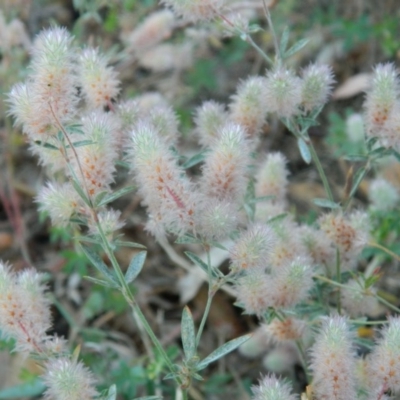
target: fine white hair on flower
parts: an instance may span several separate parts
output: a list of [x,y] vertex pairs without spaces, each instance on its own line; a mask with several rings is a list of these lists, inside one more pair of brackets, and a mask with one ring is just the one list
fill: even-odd
[[46,371],[43,378],[47,388],[45,392],[45,399],[51,400],[55,399],[60,400],[90,400],[97,397],[98,393],[95,387],[96,382],[91,372],[80,362],[72,360],[68,358],[52,358],[46,362],[45,367]]
[[59,184],[54,182],[47,182],[47,184],[40,190],[36,200],[39,204],[39,210],[47,212],[52,220],[53,225],[58,226],[67,226],[72,215],[76,212],[81,201],[77,193],[70,183]]

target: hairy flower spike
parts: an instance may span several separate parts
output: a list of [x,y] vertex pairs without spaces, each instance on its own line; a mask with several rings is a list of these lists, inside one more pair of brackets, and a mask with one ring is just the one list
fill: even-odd
[[132,51],[133,53],[138,54],[158,44],[171,36],[172,30],[175,23],[175,18],[173,13],[169,10],[160,10],[149,15],[142,23],[137,26],[127,39],[128,45],[128,51]]
[[364,141],[365,139],[365,134],[364,123],[362,115],[360,114],[354,113],[356,114],[351,114],[346,120],[346,133],[349,140],[354,143],[359,143]]
[[201,236],[209,240],[220,240],[226,238],[237,227],[239,220],[237,206],[231,203],[220,201],[216,199],[208,199],[206,198],[201,201],[200,210],[196,221],[197,231]]
[[386,180],[382,178],[378,178],[373,180],[370,184],[368,192],[368,196],[372,204],[371,204],[374,209],[382,211],[393,210],[399,202],[400,198],[400,194],[393,184]]
[[108,191],[110,186],[114,179],[115,163],[117,155],[118,145],[115,134],[120,128],[117,121],[114,118],[112,114],[103,112],[97,110],[82,119],[82,128],[85,134],[84,139],[88,140],[90,143],[76,148],[79,162],[74,158],[72,158],[75,174],[83,188],[87,188],[89,197],[95,196],[103,191]]
[[90,109],[96,109],[111,104],[111,100],[117,96],[119,92],[119,83],[116,72],[111,67],[107,66],[107,59],[99,53],[98,49],[87,48],[82,51],[79,57],[79,66],[78,71],[80,83],[84,97]]
[[44,376],[44,381],[47,386],[47,389],[45,393],[45,399],[52,400],[91,400],[97,397],[98,393],[95,388],[95,380],[90,372],[81,362],[73,361],[67,358],[61,358],[57,359],[51,359],[45,364],[46,372]]
[[301,338],[305,328],[305,322],[301,320],[294,318],[287,318],[282,321],[278,319],[274,319],[271,323],[264,325],[263,328],[267,335],[273,340],[277,342],[277,343],[296,340]]
[[310,291],[313,285],[312,274],[312,269],[308,264],[308,260],[298,257],[291,262],[279,268],[274,269],[271,274],[273,279],[271,286],[271,294],[272,300],[270,306],[275,307],[291,308],[308,297]]
[[264,123],[267,111],[266,79],[262,77],[251,77],[240,84],[230,106],[230,116],[232,121],[242,126],[245,130],[248,137],[254,139],[255,137],[260,131]]
[[203,167],[203,175],[200,181],[201,192],[207,197],[216,198],[220,200],[225,200],[236,203],[241,201],[245,193],[247,182],[246,170],[250,160],[250,150],[243,129],[240,125],[232,124],[227,124],[221,131],[219,140],[214,145],[212,151],[208,154]]
[[371,88],[367,94],[365,105],[367,136],[376,136],[384,138],[391,131],[385,128],[392,111],[395,107],[398,99],[399,91],[399,83],[398,72],[393,64],[389,63],[385,64],[379,64],[375,69],[372,81]]
[[285,202],[288,182],[287,177],[289,173],[286,166],[287,162],[285,156],[281,153],[270,153],[264,162],[260,167],[256,176],[255,192],[257,197],[274,196],[272,200],[273,203],[280,203]]
[[32,72],[29,80],[31,98],[30,100],[34,106],[36,115],[41,118],[43,122],[54,126],[59,130],[60,123],[64,124],[70,122],[75,115],[78,100],[76,75],[73,57],[72,41],[73,39],[66,29],[60,28],[51,28],[40,33],[34,42],[33,51],[33,57],[31,65]]
[[0,329],[6,336],[16,339],[16,350],[22,352],[40,352],[46,339],[46,331],[51,327],[49,303],[44,294],[45,287],[41,284],[42,276],[33,270],[26,270],[18,274],[14,274],[7,265],[0,262]]
[[68,226],[71,216],[77,211],[81,201],[78,195],[70,183],[60,184],[49,182],[40,190],[36,201],[40,204],[39,209],[48,213],[54,226]]
[[382,334],[375,347],[369,357],[369,361],[367,370],[371,389],[378,387],[383,392],[390,390],[396,392],[400,392],[400,371],[399,367],[400,353],[400,317],[389,317],[389,324],[382,330]]
[[219,103],[212,101],[207,101],[197,108],[195,118],[196,130],[199,136],[199,140],[202,145],[206,147],[212,146],[217,139],[219,138],[220,132],[223,126],[228,118],[228,114],[225,109],[225,106]]
[[331,92],[333,82],[334,82],[332,71],[328,65],[320,65],[312,64],[303,70],[302,75],[303,82],[302,87],[302,101],[301,103],[303,108],[306,112],[310,112],[322,106],[326,103]]
[[297,400],[298,396],[292,393],[292,389],[288,383],[276,378],[273,374],[265,377],[260,381],[258,386],[253,386],[252,391],[253,395],[252,400]]
[[283,117],[289,117],[298,114],[300,105],[302,100],[302,83],[301,79],[294,75],[291,71],[280,68],[276,70],[268,72],[266,83],[266,98],[268,111],[277,113],[278,116]]
[[168,6],[171,6],[176,14],[180,16],[186,20],[191,21],[209,20],[215,18],[224,6],[226,0],[162,0],[163,3]]
[[342,270],[353,269],[357,262],[357,258],[361,251],[368,241],[369,231],[370,229],[367,216],[365,213],[359,212],[355,212],[349,215],[346,215],[331,213],[323,215],[319,220],[319,224],[321,229],[330,239],[340,252],[340,259]]
[[266,225],[258,224],[254,224],[238,238],[231,251],[231,260],[232,262],[231,269],[238,272],[244,270],[258,268],[265,268],[269,260],[270,253],[275,239],[273,230]]
[[316,398],[320,400],[345,400],[357,398],[355,383],[355,352],[352,342],[353,336],[349,330],[347,323],[344,317],[337,316],[326,318],[323,322],[321,329],[312,348],[311,353],[312,360],[311,365],[313,372],[313,390]]
[[132,132],[132,148],[131,152],[132,162],[132,169],[139,184],[139,190],[149,211],[151,219],[148,228],[154,234],[162,234],[165,230],[180,233],[194,229],[194,220],[197,209],[197,199],[190,182],[185,175],[184,170],[179,167],[173,157],[164,138],[160,137],[157,132],[151,124],[139,123]]

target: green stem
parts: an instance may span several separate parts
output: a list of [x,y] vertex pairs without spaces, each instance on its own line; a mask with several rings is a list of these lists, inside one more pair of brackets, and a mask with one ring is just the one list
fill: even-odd
[[[397,312],[395,313],[400,313],[400,309],[377,294],[375,294],[376,299],[380,302],[385,305],[393,311]],[[314,278],[318,279],[325,282],[329,283],[340,288],[346,288],[346,286],[342,284],[329,279],[329,278],[324,277],[319,275],[314,275]],[[363,292],[361,288],[360,290],[362,292]],[[356,290],[358,289],[353,289]]]
[[309,139],[308,138],[307,143],[309,146],[311,154],[311,156],[314,162],[319,174],[323,184],[324,188],[329,200],[333,202],[334,202],[334,200],[332,192],[326,175],[323,169],[321,162],[311,140]]
[[[339,249],[336,249],[336,278],[338,283],[341,283],[341,270],[340,257],[340,253]],[[337,298],[337,305],[338,313],[340,316],[341,312],[341,288],[339,288]]]
[[400,313],[400,309],[386,300],[382,297],[377,294],[375,295],[378,301],[387,306],[387,307],[393,311],[397,312],[395,313]]
[[106,237],[98,220],[97,221],[97,226],[99,230],[102,241],[107,255],[110,260],[114,270],[120,283],[122,292],[125,298],[133,310],[136,314],[154,345],[157,349],[163,358],[167,366],[171,373],[176,373],[175,369],[170,359],[166,353],[151,327],[148,323],[146,318],[142,312],[133,295],[128,285],[125,280],[124,276]]
[[209,248],[207,251],[207,260],[208,286],[209,284],[208,293],[208,297],[205,309],[202,318],[196,337],[196,350],[198,346],[201,338],[201,337],[211,306],[214,294],[216,293],[216,291],[213,287],[213,281],[212,277],[210,253]]
[[368,246],[376,248],[381,250],[392,257],[398,261],[400,261],[400,256],[393,252],[387,248],[386,247],[374,242],[370,242],[369,241]]
[[306,360],[306,355],[304,350],[303,345],[300,339],[299,339],[295,341],[298,352],[300,359],[301,362],[303,366],[304,371],[306,375],[307,381],[309,384],[311,381],[311,377]]

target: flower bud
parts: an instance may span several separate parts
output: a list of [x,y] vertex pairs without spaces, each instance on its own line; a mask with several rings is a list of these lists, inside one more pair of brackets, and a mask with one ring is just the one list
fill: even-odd
[[365,134],[363,117],[359,114],[355,113],[356,114],[351,114],[346,120],[346,133],[349,140],[354,143],[358,143],[363,142],[365,138]]
[[68,225],[73,214],[77,212],[78,206],[81,202],[80,198],[70,183],[59,184],[57,183],[48,182],[40,191],[36,200],[39,204],[39,210],[47,212],[49,214],[54,226],[66,226]]
[[228,118],[228,115],[225,109],[225,106],[219,103],[212,101],[207,101],[197,108],[195,117],[196,131],[198,133],[200,142],[203,146],[207,147],[210,146],[219,138],[220,132],[223,126]]
[[391,183],[386,180],[382,178],[378,178],[373,180],[370,184],[368,191],[368,196],[370,200],[371,205],[374,209],[382,211],[386,211],[394,209],[399,202],[400,198],[400,195],[398,191]]
[[81,362],[73,361],[67,358],[61,358],[57,359],[51,359],[45,364],[46,372],[43,378],[47,388],[45,395],[45,399],[51,400],[55,399],[60,400],[79,400],[83,399],[88,400],[94,399],[98,394],[95,388],[95,381],[91,373]]
[[326,103],[331,91],[334,80],[331,68],[327,65],[320,65],[312,64],[303,70],[302,75],[303,82],[302,87],[302,107],[307,113],[321,107]]
[[280,380],[273,375],[270,375],[265,377],[260,381],[258,386],[253,386],[252,391],[253,395],[252,400],[296,400],[297,396],[292,393],[292,389],[288,383]]
[[302,100],[302,83],[301,79],[294,75],[291,71],[280,68],[276,70],[268,72],[266,82],[266,102],[268,111],[277,113],[278,117],[289,117],[293,115],[298,114],[300,105]]
[[232,121],[240,125],[245,129],[247,137],[254,138],[260,131],[265,119],[267,110],[266,83],[266,79],[262,77],[250,77],[239,85],[237,92],[233,97],[233,101],[230,105],[230,116]]

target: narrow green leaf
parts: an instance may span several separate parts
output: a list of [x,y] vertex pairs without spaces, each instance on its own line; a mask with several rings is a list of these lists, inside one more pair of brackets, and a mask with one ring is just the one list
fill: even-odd
[[301,39],[285,52],[285,54],[283,54],[283,58],[288,58],[290,57],[299,51],[307,45],[309,41],[309,39]]
[[94,244],[101,245],[102,243],[100,239],[93,238],[85,236],[76,236],[73,238],[78,240],[79,241]]
[[82,129],[82,125],[80,124],[71,124],[66,127],[67,132],[72,133],[84,134],[83,130]]
[[46,388],[46,386],[40,378],[37,378],[32,381],[9,387],[0,390],[0,399],[8,400],[13,399],[28,398],[32,398],[37,396],[43,393]]
[[101,202],[109,193],[108,191],[103,191],[96,195],[96,196],[93,202],[95,207],[98,207]]
[[98,206],[100,207],[105,205],[125,195],[126,194],[131,192],[136,189],[136,186],[130,186],[123,188],[115,192],[111,193],[107,195],[99,202]]
[[118,160],[117,162],[116,160],[116,165],[120,166],[126,169],[130,170],[131,168],[130,164],[126,162]]
[[117,285],[112,283],[108,281],[98,279],[88,276],[84,276],[84,280],[85,279],[92,282],[93,283],[102,286],[111,288],[115,288],[119,287]]
[[272,217],[265,222],[268,224],[269,224],[277,222],[282,220],[287,217],[288,214],[286,213],[282,213]]
[[277,197],[274,195],[268,195],[270,196],[266,196],[256,197],[254,198],[249,200],[248,202],[252,204],[254,203],[265,202],[271,200],[273,200]]
[[39,146],[49,149],[58,151],[61,150],[57,147],[49,143],[38,140],[37,140],[33,142]]
[[284,55],[287,48],[290,32],[289,28],[287,25],[284,29],[280,42],[280,53],[282,57]]
[[158,396],[144,396],[146,397],[141,397],[133,399],[134,400],[162,400],[162,397]]
[[196,345],[195,328],[193,318],[190,309],[186,306],[183,310],[182,314],[181,327],[181,333],[182,343],[186,361],[190,361],[196,352]]
[[90,248],[85,245],[81,244],[81,247],[84,253],[89,260],[96,269],[105,277],[111,282],[118,284],[118,282],[116,278],[111,272],[106,265],[101,259],[97,253],[96,253]]
[[366,155],[358,154],[349,154],[349,155],[342,157],[346,160],[356,162],[366,162],[368,158]]
[[176,244],[198,244],[203,242],[199,239],[190,234],[186,234],[182,236],[177,238],[175,241]]
[[202,260],[195,254],[189,251],[186,251],[185,254],[190,260],[200,267],[207,273],[208,273],[208,267],[206,263]]
[[300,152],[301,155],[304,161],[308,164],[310,164],[312,157],[311,158],[311,153],[307,144],[302,138],[299,138],[298,141],[298,145]]
[[106,397],[105,396],[104,400],[116,400],[117,398],[117,389],[115,384],[112,384],[108,390]]
[[134,256],[130,263],[125,275],[125,280],[128,284],[134,281],[142,269],[147,255],[147,251],[142,251],[140,252]]
[[206,150],[196,154],[183,163],[182,167],[185,169],[191,168],[192,167],[204,161],[205,157],[208,152],[208,150]]
[[127,241],[123,241],[118,240],[114,241],[115,246],[124,247],[136,248],[141,249],[146,249],[146,246],[143,245],[138,243]]
[[364,178],[367,172],[367,170],[365,167],[361,167],[356,173],[353,181],[353,185],[349,195],[349,198],[352,198],[356,192],[361,182]]
[[74,188],[79,195],[86,204],[90,207],[91,205],[89,200],[87,196],[83,190],[79,183],[76,179],[72,179],[71,182]]
[[[72,144],[74,148],[81,147],[93,144],[96,143],[91,140],[84,140],[80,141],[74,142]],[[71,146],[67,145],[66,148],[68,148]]]
[[313,199],[314,204],[315,204],[323,208],[335,209],[339,209],[340,207],[340,205],[328,199],[318,198],[314,198],[316,199]]
[[229,353],[251,338],[252,334],[248,334],[232,340],[226,343],[214,351],[197,365],[196,371],[199,371],[207,367],[211,363],[215,361]]
[[369,152],[373,150],[372,149],[379,139],[377,137],[373,137],[369,139],[366,142],[367,148]]

